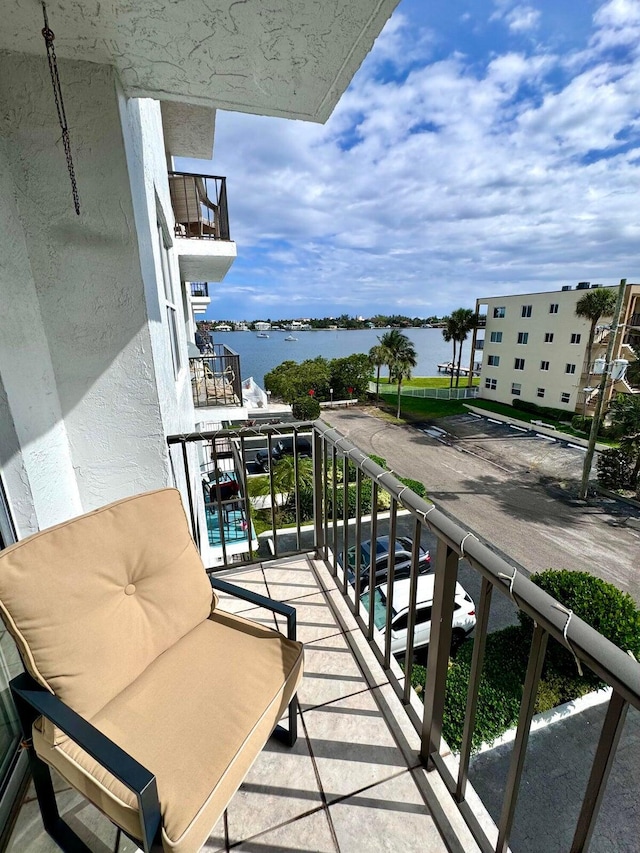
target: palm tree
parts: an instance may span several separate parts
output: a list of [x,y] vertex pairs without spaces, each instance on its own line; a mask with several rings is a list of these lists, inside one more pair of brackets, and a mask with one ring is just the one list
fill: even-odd
[[452,312],[451,316],[454,326],[456,339],[459,345],[458,358],[456,373],[456,389],[459,385],[459,382],[463,345],[467,338],[469,333],[474,327],[476,320],[475,312],[470,309],[464,308],[459,308]]
[[379,339],[380,345],[384,352],[384,363],[389,367],[389,381],[391,381],[392,375],[392,366],[397,350],[402,348],[409,339],[398,329],[394,329],[385,333]]
[[401,399],[401,387],[403,379],[411,377],[411,370],[417,365],[417,355],[414,345],[405,334],[396,329],[384,336],[381,342],[387,337],[386,347],[390,357],[389,363],[390,375],[398,384],[397,395],[397,418],[400,419]]
[[598,322],[602,316],[612,316],[615,309],[616,303],[616,290],[609,288],[594,288],[585,293],[576,304],[575,312],[577,316],[590,320],[591,324],[586,354],[589,374],[591,371],[591,357],[596,328]]
[[450,315],[444,318],[446,324],[442,331],[443,338],[447,343],[452,342],[453,346],[453,353],[451,365],[450,380],[450,390],[453,386],[454,369],[456,358],[456,349],[457,343],[455,322]]
[[368,354],[372,364],[376,367],[376,397],[379,401],[379,388],[380,370],[382,366],[386,364],[387,352],[384,346],[380,344],[372,346]]

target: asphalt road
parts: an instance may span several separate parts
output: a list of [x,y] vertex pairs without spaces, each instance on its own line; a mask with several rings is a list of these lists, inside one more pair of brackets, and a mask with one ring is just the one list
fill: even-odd
[[466,416],[436,422],[438,427],[461,433],[439,440],[414,426],[398,426],[372,416],[361,409],[324,411],[323,418],[357,444],[363,451],[380,455],[397,474],[414,478],[423,482],[431,499],[465,528],[475,533],[496,551],[529,572],[536,572],[550,567],[589,571],[627,591],[640,603],[640,511],[613,501],[598,501],[592,506],[575,505],[566,486],[582,469],[583,451],[538,438],[532,433],[514,433],[507,428]]

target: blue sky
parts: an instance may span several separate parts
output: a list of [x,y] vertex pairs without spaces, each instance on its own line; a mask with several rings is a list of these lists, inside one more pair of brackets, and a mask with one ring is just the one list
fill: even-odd
[[[223,283],[213,286],[208,318],[240,319],[399,313],[415,316],[442,315],[459,306],[473,307],[476,297],[553,289],[582,280],[616,285],[621,277],[640,282],[640,0],[514,2],[510,0],[429,0],[402,0],[326,125],[224,112],[217,113],[214,161],[206,169],[227,176],[232,237],[238,244],[238,258]],[[203,161],[188,162],[197,171]]]

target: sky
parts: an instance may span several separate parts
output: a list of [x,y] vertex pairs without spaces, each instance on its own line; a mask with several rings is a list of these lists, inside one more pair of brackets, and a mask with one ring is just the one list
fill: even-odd
[[[528,4],[511,0],[402,0],[325,125],[217,111],[213,173],[227,175],[231,236],[237,242],[238,257],[223,283],[212,286],[208,319],[293,318],[397,313],[423,317],[446,314],[460,306],[473,308],[477,297],[548,290],[585,280],[607,284],[640,281],[640,0],[540,0]],[[195,171],[204,161],[186,161]]]

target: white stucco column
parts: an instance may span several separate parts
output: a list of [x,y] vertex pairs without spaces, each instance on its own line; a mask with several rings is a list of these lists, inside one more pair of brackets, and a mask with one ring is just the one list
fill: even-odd
[[19,215],[15,188],[2,144],[0,139],[0,306],[0,377],[6,402],[0,413],[3,440],[0,446],[0,463],[20,536],[28,535],[38,529],[55,524],[81,512],[82,508],[72,464],[68,438],[60,407],[50,353]]

